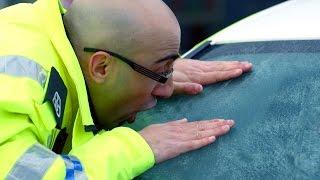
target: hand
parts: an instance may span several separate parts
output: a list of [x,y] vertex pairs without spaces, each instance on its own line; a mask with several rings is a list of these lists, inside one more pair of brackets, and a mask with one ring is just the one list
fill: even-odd
[[203,89],[202,85],[205,85],[214,83],[235,78],[246,72],[250,71],[252,68],[252,64],[248,62],[230,61],[208,61],[190,60],[192,59],[186,60],[177,60],[174,64],[173,82],[174,84],[174,94],[196,94],[200,93]]
[[187,119],[181,119],[183,120],[174,121],[162,124],[151,125],[147,127],[140,131],[141,136],[144,138],[151,148],[154,154],[156,163],[159,163],[175,157],[183,153],[193,150],[198,149],[214,142],[218,136],[226,134],[234,124],[234,120],[224,120],[220,119],[201,121],[192,122],[188,122]]

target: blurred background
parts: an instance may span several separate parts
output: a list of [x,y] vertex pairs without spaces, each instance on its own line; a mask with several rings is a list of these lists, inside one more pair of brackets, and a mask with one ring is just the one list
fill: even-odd
[[[243,18],[256,12],[284,1],[286,0],[162,0],[170,7],[177,17],[180,23],[182,32],[182,36],[181,53],[184,53],[196,44],[211,35],[225,27]],[[22,2],[32,2],[36,0],[0,0],[0,8]]]

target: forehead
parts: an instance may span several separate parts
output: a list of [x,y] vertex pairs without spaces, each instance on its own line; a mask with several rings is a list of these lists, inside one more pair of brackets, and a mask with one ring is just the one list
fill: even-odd
[[150,38],[145,40],[150,42],[146,42],[146,46],[143,49],[142,58],[145,62],[142,63],[149,64],[157,64],[165,62],[167,60],[175,60],[178,56],[180,48],[180,34],[173,32],[172,33],[160,34],[158,34],[152,37],[148,37]]
[[140,27],[136,26],[128,35],[126,41],[129,48],[127,52],[131,54],[130,58],[131,57],[137,60],[137,62],[144,64],[150,64],[154,63],[159,60],[172,55],[176,55],[179,53],[180,45],[180,29],[179,24],[172,20],[158,18],[160,19],[157,21],[150,21],[152,20],[146,21],[141,21],[138,23]]

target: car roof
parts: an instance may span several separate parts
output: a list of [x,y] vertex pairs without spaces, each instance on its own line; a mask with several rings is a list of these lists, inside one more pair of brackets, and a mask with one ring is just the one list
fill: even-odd
[[279,40],[297,40],[316,39],[320,39],[320,25],[319,21],[320,17],[320,13],[319,9],[320,5],[320,0],[290,0],[259,12],[248,17],[226,28],[207,39],[212,41],[215,44],[220,44],[242,42],[268,41]]

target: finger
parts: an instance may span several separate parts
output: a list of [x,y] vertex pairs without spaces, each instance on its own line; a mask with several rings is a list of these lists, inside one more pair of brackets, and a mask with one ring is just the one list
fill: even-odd
[[192,134],[190,134],[190,137],[193,139],[200,139],[213,136],[217,137],[225,134],[229,132],[230,131],[230,127],[229,125],[225,125],[223,126],[217,127],[213,129],[203,131],[199,131],[195,132]]
[[215,126],[219,127],[218,126],[230,125],[228,126],[233,127],[235,123],[235,121],[230,119],[231,120],[217,120],[219,121],[212,120],[215,122],[213,122]]
[[[189,66],[195,69],[200,69],[203,71],[208,71],[206,72],[221,70],[227,70],[239,68],[242,68],[242,64],[238,61],[207,61],[193,60],[190,60],[186,61],[180,61],[180,63],[183,62],[187,63],[188,65]],[[175,69],[179,69],[179,67],[176,67],[180,64],[179,63],[175,63]]]
[[247,62],[231,61],[206,61],[206,62],[205,66],[208,68],[202,68],[204,69],[208,72],[213,71],[224,71],[236,69],[246,69],[245,65],[246,67]]
[[183,153],[194,150],[198,149],[204,146],[208,145],[212,143],[216,140],[216,137],[214,136],[210,136],[212,137],[208,137],[200,139],[190,141],[182,142],[181,145],[181,153]]
[[231,127],[235,125],[233,124],[236,123],[232,120],[215,119],[213,120],[206,120],[200,121],[190,122],[184,126],[189,129],[184,131],[201,131],[205,130],[212,129],[222,126],[227,125]]
[[200,68],[206,72],[215,71],[225,71],[237,69],[242,69],[244,73],[252,70],[252,63],[251,63],[247,61],[241,61],[243,62],[235,61],[205,61],[204,64],[198,64],[203,67]]
[[214,119],[210,121],[217,122],[222,122],[226,120],[223,119]]
[[244,71],[242,72],[248,72],[252,70],[253,64],[246,61],[245,62],[241,62],[243,66],[242,70]]
[[185,94],[194,95],[199,93],[203,91],[203,88],[201,84],[186,82],[174,82],[174,94]]
[[200,81],[199,83],[203,85],[214,83],[227,80],[238,77],[243,73],[242,69],[233,69],[235,70],[223,71],[219,71],[204,73],[200,73],[203,75],[200,75],[199,80]]
[[176,125],[183,124],[189,121],[185,118],[184,119],[173,121],[167,123],[167,124]]

